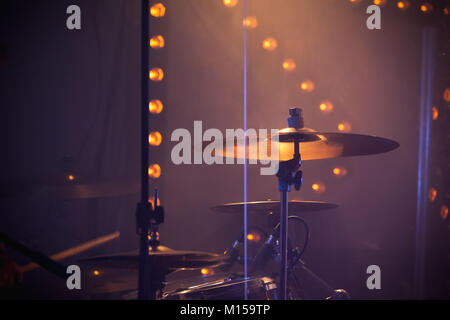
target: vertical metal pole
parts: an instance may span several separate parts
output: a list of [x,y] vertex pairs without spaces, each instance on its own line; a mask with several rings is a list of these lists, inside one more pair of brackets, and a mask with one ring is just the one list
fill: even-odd
[[288,197],[287,190],[281,190],[281,200],[280,237],[280,253],[281,259],[280,282],[280,300],[287,300],[287,287],[288,269],[287,256],[288,232]]
[[414,280],[414,289],[416,298],[421,299],[425,299],[425,280],[426,240],[427,218],[427,205],[428,173],[429,146],[431,118],[434,57],[435,38],[433,29],[429,28],[424,28],[422,35],[422,54],[421,77],[420,110],[420,120],[418,173],[417,200],[416,229],[415,257]]
[[[149,114],[148,107],[149,85],[149,65],[148,48],[147,44],[149,37],[149,11],[150,7],[149,0],[142,0],[141,17],[141,135],[141,204],[147,203],[149,195],[149,190],[148,169],[149,165],[148,142]],[[149,242],[148,235],[149,225],[149,221],[142,221],[142,225],[138,226],[140,229],[140,248],[139,269],[138,292],[138,299],[143,300],[149,299],[149,276],[150,272],[149,267],[149,258],[148,254]]]

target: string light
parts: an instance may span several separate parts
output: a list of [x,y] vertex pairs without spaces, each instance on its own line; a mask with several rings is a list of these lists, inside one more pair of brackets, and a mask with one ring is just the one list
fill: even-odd
[[92,271],[94,272],[92,272],[94,276],[99,276],[100,275],[100,271],[96,269],[94,270]]
[[149,109],[150,113],[155,114],[159,114],[161,113],[163,109],[163,105],[161,101],[157,99],[156,99],[149,101]]
[[332,171],[335,176],[342,177],[346,175],[347,175],[347,170],[345,168],[341,167],[334,167]]
[[151,132],[149,135],[149,144],[153,146],[159,146],[162,142],[162,136],[160,132],[156,131],[157,132]]
[[373,4],[378,6],[383,7],[386,3],[388,1],[384,0],[373,0]]
[[258,22],[256,18],[257,17],[249,16],[247,18],[243,20],[243,26],[246,27],[250,29],[254,29],[258,26]]
[[148,173],[149,177],[154,178],[159,178],[161,175],[161,167],[157,164],[151,164],[148,169]]
[[432,109],[432,118],[433,120],[437,120],[439,116],[439,112],[437,108],[435,107],[437,106],[433,106]]
[[430,202],[434,202],[436,200],[437,194],[437,190],[434,188],[430,188],[428,194],[428,198]]
[[294,60],[292,59],[285,59],[283,62],[282,66],[284,70],[288,71],[288,72],[292,71],[296,69],[296,64]]
[[264,39],[262,43],[262,47],[266,50],[268,51],[272,51],[276,49],[278,45],[276,39],[270,37],[265,39]]
[[409,8],[410,6],[410,1],[406,0],[402,0],[404,1],[398,1],[397,3],[397,7],[401,10],[405,10]]
[[162,69],[160,68],[152,68],[149,73],[149,78],[153,81],[158,82],[163,80],[164,78],[164,73]]
[[312,92],[315,88],[315,83],[309,80],[304,80],[300,85],[300,89],[303,91],[308,92]]
[[443,220],[447,219],[448,215],[448,206],[444,205],[443,205],[440,210],[440,215]]
[[426,2],[424,3],[420,6],[420,11],[424,13],[431,13],[432,9],[433,11],[433,7],[430,3]]
[[444,91],[443,96],[444,101],[449,102],[450,104],[450,88],[446,88]]
[[165,41],[163,36],[159,35],[155,36],[150,39],[150,47],[154,49],[160,49],[164,47],[165,45]]
[[166,10],[165,6],[161,3],[155,3],[150,9],[150,13],[153,17],[158,18],[164,17],[165,15]]

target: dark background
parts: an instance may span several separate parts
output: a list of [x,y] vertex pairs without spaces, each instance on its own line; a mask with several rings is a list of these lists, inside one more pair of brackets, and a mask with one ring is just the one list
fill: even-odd
[[[248,128],[285,128],[289,106],[302,106],[307,127],[327,131],[337,131],[338,122],[346,121],[352,124],[352,132],[377,135],[399,141],[400,148],[390,153],[373,156],[303,162],[304,184],[302,192],[292,192],[289,199],[329,201],[341,205],[335,210],[302,214],[311,226],[312,238],[304,259],[314,271],[334,286],[347,289],[355,299],[412,299],[417,177],[421,35],[422,22],[417,17],[382,9],[382,30],[366,29],[366,2],[355,6],[346,1],[248,0],[248,15],[257,16],[259,27],[248,31]],[[72,155],[76,172],[94,178],[137,178],[139,173],[140,51],[140,1],[123,0],[31,1],[4,2],[0,25],[0,40],[6,48],[6,57],[0,67],[2,164],[0,176],[5,179],[51,176],[62,172],[61,161],[65,155]],[[168,65],[166,72],[167,95],[164,110],[163,145],[150,151],[150,158],[160,160],[163,176],[150,184],[159,187],[167,215],[161,233],[163,243],[172,248],[222,252],[242,230],[244,217],[213,213],[208,208],[222,203],[243,201],[243,166],[172,165],[170,135],[178,127],[193,131],[193,120],[203,120],[203,128],[243,128],[243,0],[235,8],[227,8],[218,0],[171,1],[167,9],[168,29],[166,34]],[[135,195],[105,199],[58,201],[23,201],[1,200],[1,230],[45,254],[52,254],[96,237],[116,231],[122,232],[119,239],[76,257],[125,251],[137,248],[134,213],[139,196]],[[249,166],[248,200],[278,199],[276,178],[259,175],[258,166]],[[25,275],[24,282],[43,297],[54,297],[54,278],[38,270]],[[66,8],[72,4],[80,5],[82,12],[82,31],[69,31],[66,27]],[[373,264],[380,265],[382,273],[382,289],[370,291],[366,286],[366,267]],[[268,36],[276,37],[279,47],[273,52],[262,50],[261,41]],[[287,73],[280,67],[284,58],[293,58],[297,64],[295,72]],[[309,94],[299,90],[299,83],[307,78],[315,82],[315,90]],[[323,99],[332,101],[335,109],[329,114],[320,113],[319,105]],[[344,166],[349,174],[340,179],[331,174],[335,166]],[[316,194],[310,186],[318,180],[326,185],[325,193]],[[266,226],[265,221],[252,217],[251,224]],[[21,264],[28,260],[9,252]],[[152,117],[150,126],[158,121],[158,117]]]

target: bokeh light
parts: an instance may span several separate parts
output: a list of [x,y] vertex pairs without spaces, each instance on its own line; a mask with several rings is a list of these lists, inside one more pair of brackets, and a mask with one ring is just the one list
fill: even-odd
[[296,64],[294,60],[289,58],[284,60],[282,66],[284,70],[289,72],[295,70],[296,68]]
[[448,216],[448,206],[444,205],[443,205],[440,210],[440,217],[444,220],[446,220]]
[[149,109],[150,113],[154,114],[158,114],[162,112],[163,108],[163,105],[161,101],[157,99],[156,99],[149,101]]
[[344,122],[339,123],[338,126],[338,130],[342,132],[350,132],[351,130],[351,124],[347,122],[344,121]]
[[433,8],[433,7],[430,2],[425,2],[420,5],[420,11],[427,14],[432,12]]
[[405,10],[409,8],[410,6],[410,1],[406,0],[402,0],[404,1],[398,1],[397,3],[397,7],[401,10]]
[[315,88],[315,83],[309,80],[304,80],[306,81],[301,82],[300,87],[301,90],[305,92],[312,92]]
[[331,112],[332,111],[334,107],[333,105],[330,101],[326,100],[320,103],[319,108],[321,112],[326,114]]
[[435,107],[437,106],[433,106],[432,109],[432,118],[433,120],[437,120],[439,116],[439,112],[437,108]]
[[162,136],[160,132],[156,131],[157,132],[151,132],[149,135],[149,144],[153,146],[159,146],[162,142]]
[[378,6],[383,7],[385,4],[386,6],[387,1],[385,0],[373,0],[373,4]]
[[347,175],[347,169],[346,169],[343,167],[336,167],[332,169],[333,175],[334,175],[338,177],[342,177]]
[[247,18],[243,20],[243,26],[248,28],[250,29],[254,29],[258,26],[258,22],[256,17],[250,16],[247,17]]
[[276,39],[275,39],[271,37],[264,39],[262,43],[262,47],[266,50],[268,51],[272,51],[276,49],[278,45]]
[[324,184],[320,182],[315,182],[317,183],[312,184],[312,190],[316,193],[324,193],[326,189],[325,185]]
[[150,47],[154,49],[159,49],[164,48],[165,44],[165,41],[163,36],[159,35],[155,36],[153,36],[150,40]]
[[446,88],[444,91],[443,96],[444,101],[449,102],[450,104],[450,88]]
[[436,199],[437,195],[437,191],[436,189],[432,187],[433,188],[429,188],[428,197],[428,198],[430,202],[434,202]]
[[223,0],[223,4],[227,7],[231,7],[229,8],[236,6],[238,4],[238,0]]

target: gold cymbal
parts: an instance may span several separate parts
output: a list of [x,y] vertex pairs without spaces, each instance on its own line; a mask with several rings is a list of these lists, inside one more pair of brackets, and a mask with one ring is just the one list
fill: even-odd
[[[299,129],[289,128],[279,130],[278,136],[279,142],[273,141],[270,137],[266,138],[260,137],[246,144],[246,159],[262,161],[266,160],[274,160],[270,155],[270,149],[274,150],[278,150],[280,161],[286,161],[292,159],[294,152],[294,141],[299,141],[301,160],[311,160],[335,158],[376,154],[391,151],[399,147],[398,143],[389,139],[367,135],[348,133],[337,133],[319,132],[306,128]],[[230,152],[224,145],[222,153],[225,158],[244,159],[244,141],[239,139]],[[268,152],[260,152],[260,148],[267,148]]]
[[[339,207],[338,205],[330,203],[319,201],[301,201],[293,200],[289,202],[288,209],[290,214],[298,214],[309,211],[314,211],[331,209]],[[279,213],[281,208],[279,201],[263,201],[247,202],[247,212],[250,214],[262,214]],[[239,203],[229,203],[217,206],[211,208],[212,211],[228,213],[244,214],[244,202]]]

